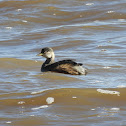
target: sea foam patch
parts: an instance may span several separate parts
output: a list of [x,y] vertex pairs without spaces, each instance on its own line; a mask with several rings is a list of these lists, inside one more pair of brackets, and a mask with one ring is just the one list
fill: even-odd
[[22,101],[19,101],[18,104],[24,104],[26,102]]
[[23,20],[21,21],[25,23],[29,21]]
[[112,108],[109,110],[114,111],[120,111],[120,108]]
[[45,91],[48,91],[48,89],[44,89],[46,90],[43,90],[31,92],[31,94],[37,94],[41,93]]
[[13,123],[10,121],[5,122],[8,124],[9,124]]
[[12,29],[12,27],[4,27],[7,29]]
[[86,3],[86,6],[90,6],[95,4],[94,3]]
[[75,99],[78,97],[74,96],[71,98]]
[[119,22],[123,22],[126,21],[126,19],[118,19]]
[[22,9],[18,9],[15,11],[19,11],[17,12],[22,11]]
[[48,107],[48,105],[44,105],[37,107],[31,109],[34,110],[43,109]]
[[117,88],[126,88],[126,85],[118,85]]
[[120,96],[120,92],[116,91],[105,90],[101,89],[97,89],[98,92],[101,93],[106,94],[110,94]]
[[102,68],[106,69],[110,69],[112,67],[108,66],[106,66]]
[[52,104],[54,102],[54,98],[52,97],[48,97],[46,100],[47,104]]
[[107,11],[107,13],[114,13],[114,11]]

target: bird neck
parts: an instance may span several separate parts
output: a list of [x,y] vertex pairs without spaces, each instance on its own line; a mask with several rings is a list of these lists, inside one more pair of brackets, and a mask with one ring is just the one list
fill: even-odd
[[45,62],[44,62],[42,66],[43,68],[46,67],[46,66],[51,64],[54,63],[55,56],[54,53],[53,53],[51,58],[47,58]]
[[52,64],[54,61],[52,58],[50,58],[46,59],[47,60],[43,63],[46,65]]

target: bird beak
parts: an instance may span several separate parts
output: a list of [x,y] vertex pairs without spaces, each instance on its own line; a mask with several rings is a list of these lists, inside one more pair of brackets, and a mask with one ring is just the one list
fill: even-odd
[[44,54],[40,53],[35,56],[42,56]]

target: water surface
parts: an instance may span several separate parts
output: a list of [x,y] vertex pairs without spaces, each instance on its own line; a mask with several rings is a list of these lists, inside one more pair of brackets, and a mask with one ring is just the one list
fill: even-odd
[[[0,78],[0,112],[1,110],[0,119],[0,125],[3,126],[9,125],[18,126],[32,125],[30,126],[49,125],[63,126],[64,125],[93,126],[97,125],[104,126],[112,124],[116,126],[122,125],[126,125],[125,117],[126,113],[125,100],[126,102],[125,95],[126,80],[125,76],[126,72],[126,46],[125,42],[126,38],[126,26],[126,1],[124,0],[119,1],[105,0],[101,1],[97,0],[93,1],[69,0],[70,1],[58,0],[53,1],[49,0],[38,0],[34,1],[22,0],[18,1],[12,0],[0,0],[0,69],[1,73]],[[48,73],[41,73],[40,68],[45,59],[35,56],[39,53],[43,47],[51,47],[54,49],[57,61],[65,59],[72,59],[83,64],[88,70],[88,74],[85,76],[75,76],[63,74],[47,72]],[[54,102],[48,104],[46,100],[49,97],[54,98]]]

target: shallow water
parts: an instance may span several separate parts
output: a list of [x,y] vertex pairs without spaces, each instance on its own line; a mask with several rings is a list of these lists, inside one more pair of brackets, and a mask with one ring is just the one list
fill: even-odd
[[[112,124],[116,126],[122,125],[126,125],[125,117],[126,113],[125,100],[125,94],[126,80],[125,76],[126,72],[126,46],[125,42],[126,38],[126,8],[126,0],[116,1],[102,1],[94,0],[96,1],[74,0],[64,1],[58,0],[52,1],[48,0],[46,1],[42,0],[32,1],[23,0],[19,1],[11,0],[0,0],[0,72],[1,70],[0,81],[0,125],[3,126],[9,125],[16,126],[21,126],[29,125],[33,126],[46,125],[55,125],[59,126],[66,125],[93,126],[97,125],[104,126]],[[45,59],[36,56],[43,47],[51,47],[54,49],[56,57],[56,61],[66,59],[72,59],[83,64],[88,70],[88,74],[85,76],[75,76],[50,72],[44,73],[40,72],[41,65]],[[45,101],[49,97],[55,98],[53,103],[49,104]]]

